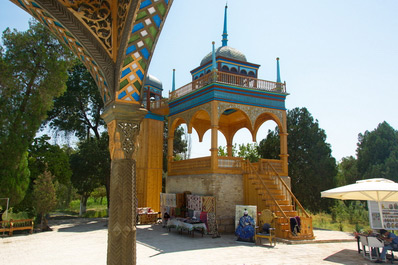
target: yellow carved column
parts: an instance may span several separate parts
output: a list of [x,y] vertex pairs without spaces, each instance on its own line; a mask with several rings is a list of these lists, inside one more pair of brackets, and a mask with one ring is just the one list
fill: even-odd
[[233,147],[232,142],[228,142],[227,145],[227,153],[228,157],[232,157],[233,155]]
[[167,156],[168,168],[169,173],[171,170],[171,163],[173,160],[173,152],[174,146],[173,148],[174,140],[174,131],[172,132],[170,132],[170,126],[169,128],[168,145],[168,152]]
[[280,157],[282,161],[282,168],[285,176],[288,176],[288,156],[287,143],[287,139],[288,133],[282,132],[280,134],[279,132],[280,140]]
[[219,129],[218,122],[218,109],[217,111],[218,104],[216,101],[212,101],[211,104],[211,150],[210,148],[211,156],[211,170],[214,172],[218,167],[218,127]]
[[136,162],[135,155],[137,148],[137,139],[140,129],[140,124],[147,111],[131,104],[115,103],[115,102],[107,106],[102,116],[108,126],[109,142],[109,146],[111,157],[110,210],[109,208],[108,239],[107,265],[119,265],[136,264]]

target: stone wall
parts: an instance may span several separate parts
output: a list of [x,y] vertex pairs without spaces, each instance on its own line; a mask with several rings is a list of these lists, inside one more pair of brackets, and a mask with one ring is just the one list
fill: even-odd
[[189,190],[192,194],[199,195],[214,196],[216,199],[216,213],[219,231],[221,233],[233,233],[235,230],[234,224],[235,218],[235,206],[244,204],[243,175],[218,174],[205,174],[201,175],[168,176],[166,180],[166,193],[182,193]]

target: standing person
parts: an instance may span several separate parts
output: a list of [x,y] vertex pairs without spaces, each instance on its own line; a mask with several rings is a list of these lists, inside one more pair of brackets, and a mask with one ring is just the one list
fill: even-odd
[[398,248],[398,238],[395,234],[384,229],[380,229],[380,234],[387,245],[384,246],[381,254],[379,259],[374,262],[377,263],[383,263],[386,257],[387,250],[391,250],[396,249]]

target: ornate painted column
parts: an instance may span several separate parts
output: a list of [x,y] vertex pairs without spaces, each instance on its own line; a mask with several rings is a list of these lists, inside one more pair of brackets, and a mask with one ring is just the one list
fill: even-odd
[[108,232],[108,240],[107,263],[109,265],[136,264],[136,209],[137,205],[136,196],[136,161],[135,156],[137,148],[137,137],[140,131],[140,124],[147,112],[146,110],[129,104],[117,103],[112,103],[107,107],[102,116],[108,126],[109,142],[109,147],[112,161],[111,165],[110,202]]

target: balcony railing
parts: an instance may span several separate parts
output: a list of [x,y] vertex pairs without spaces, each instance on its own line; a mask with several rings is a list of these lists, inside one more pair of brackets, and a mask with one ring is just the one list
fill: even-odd
[[153,101],[150,102],[150,110],[155,109],[163,108],[168,106],[168,99],[166,99],[168,98],[164,99]]
[[257,79],[252,77],[233,74],[223,72],[219,72],[215,73],[211,72],[207,74],[180,88],[170,93],[170,100],[176,99],[188,94],[209,84],[214,83],[222,83],[227,84],[258,90],[276,92],[282,93],[286,93],[286,83],[280,83],[269,81]]
[[[245,164],[243,159],[239,157],[223,157],[219,156],[217,159],[218,163],[218,167],[214,172],[211,168],[211,157],[205,157],[190,159],[186,160],[174,161],[170,163],[170,168],[168,169],[168,173],[170,176],[175,175],[190,175],[194,174],[217,173],[242,173],[245,169]],[[259,174],[264,174],[269,169],[268,165],[275,167],[278,173],[282,173],[282,161],[276,160],[261,159],[261,162],[253,163],[252,166]]]

